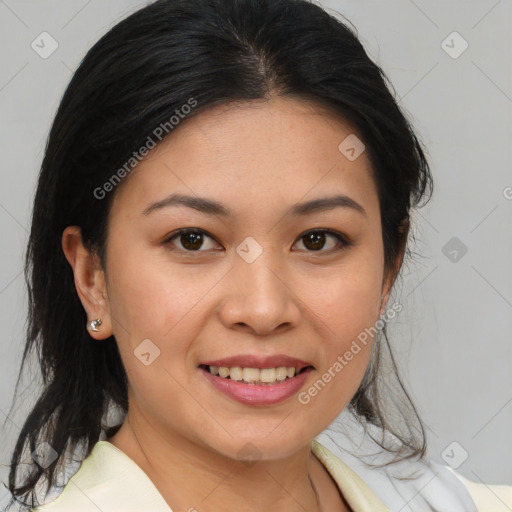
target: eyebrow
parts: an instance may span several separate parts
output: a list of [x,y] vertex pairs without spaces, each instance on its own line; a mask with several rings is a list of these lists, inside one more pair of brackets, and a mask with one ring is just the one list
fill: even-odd
[[[175,193],[170,195],[162,200],[150,204],[141,214],[146,215],[166,207],[179,206],[184,206],[201,212],[206,214],[217,215],[230,218],[234,217],[234,211],[218,202],[214,200],[202,197],[189,196]],[[310,201],[296,204],[292,207],[290,212],[292,216],[305,216],[313,213],[331,210],[340,207],[352,209],[366,216],[367,214],[363,206],[351,198],[345,195],[337,195],[329,197],[315,199]]]

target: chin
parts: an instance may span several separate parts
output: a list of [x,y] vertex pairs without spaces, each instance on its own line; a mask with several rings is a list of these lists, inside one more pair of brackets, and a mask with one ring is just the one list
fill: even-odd
[[247,461],[249,464],[256,461],[268,461],[281,459],[292,455],[304,447],[309,445],[315,437],[313,434],[307,437],[297,435],[293,436],[288,431],[288,435],[283,437],[268,435],[250,435],[236,436],[226,439],[225,443],[219,442],[211,443],[209,446],[217,453],[225,457],[235,460]]

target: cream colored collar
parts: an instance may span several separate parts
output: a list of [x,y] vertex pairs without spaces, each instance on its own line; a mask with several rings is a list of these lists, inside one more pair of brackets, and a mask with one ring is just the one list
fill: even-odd
[[312,446],[312,451],[322,463],[337,484],[343,495],[350,506],[355,512],[391,512],[380,500],[360,477],[347,465],[317,441],[313,439]]
[[[127,455],[112,444],[106,441],[98,441],[89,456],[83,461],[79,470],[72,478],[56,500],[46,505],[33,509],[33,512],[95,512],[99,510],[103,512],[139,512],[144,509],[153,512],[173,512],[145,472]],[[365,483],[353,470],[314,439],[312,443],[312,451],[326,468],[338,486],[349,505],[356,512],[390,512]],[[194,506],[200,511],[199,503],[195,504],[191,503],[191,510]]]

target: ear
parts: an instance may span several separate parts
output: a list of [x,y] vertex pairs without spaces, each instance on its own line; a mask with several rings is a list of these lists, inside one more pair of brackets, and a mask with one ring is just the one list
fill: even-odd
[[[99,257],[95,254],[89,252],[82,243],[81,228],[77,226],[68,226],[63,232],[61,243],[63,251],[67,260],[71,266],[74,274],[74,280],[77,293],[87,314],[88,319],[86,328],[90,336],[98,340],[106,339],[112,335],[112,326],[107,292],[105,275],[99,263]],[[89,322],[98,318],[102,320],[98,332],[92,331],[89,326]]]
[[410,225],[409,219],[407,218],[402,221],[399,227],[400,245],[398,254],[393,268],[387,271],[384,276],[382,292],[382,298],[380,310],[380,316],[384,313],[392,288],[402,264],[407,243],[407,241]]

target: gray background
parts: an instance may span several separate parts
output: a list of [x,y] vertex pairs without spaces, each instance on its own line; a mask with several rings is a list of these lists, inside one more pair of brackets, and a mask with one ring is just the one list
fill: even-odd
[[[404,268],[404,276],[394,295],[405,307],[390,327],[391,339],[412,398],[426,422],[430,456],[439,463],[449,463],[445,449],[460,462],[457,472],[474,481],[512,484],[512,261],[512,177],[511,164],[512,118],[511,1],[419,1],[332,1],[318,2],[332,12],[339,11],[354,24],[369,54],[381,65],[393,83],[399,100],[428,149],[435,182],[434,196],[428,205],[414,214],[416,243],[411,249],[419,255]],[[0,1],[1,68],[0,73],[1,136],[0,211],[0,312],[2,355],[0,359],[1,481],[5,481],[13,443],[38,389],[36,370],[24,380],[19,401],[8,418],[23,342],[27,301],[22,269],[34,189],[48,131],[60,99],[74,69],[91,45],[119,20],[145,4],[132,0]],[[58,42],[58,49],[44,60],[30,46],[44,30]],[[470,46],[459,56],[465,40]],[[455,30],[463,37],[449,36]]]

